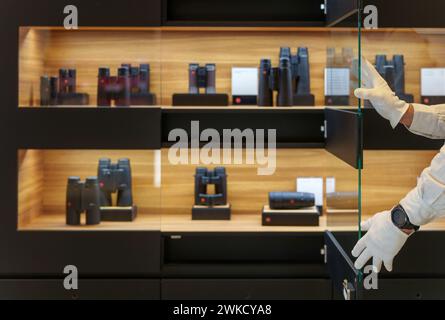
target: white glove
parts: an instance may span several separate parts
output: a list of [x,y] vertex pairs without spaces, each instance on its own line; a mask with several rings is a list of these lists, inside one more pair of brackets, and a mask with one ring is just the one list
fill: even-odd
[[409,104],[399,99],[391,89],[387,83],[369,61],[364,58],[362,60],[362,82],[363,88],[355,89],[355,96],[360,99],[370,100],[373,106],[381,116],[390,121],[392,127],[395,128],[409,107]]
[[373,271],[377,273],[381,270],[382,261],[388,271],[392,271],[393,258],[397,255],[405,243],[409,236],[394,225],[391,219],[391,211],[384,211],[373,216],[373,217],[362,223],[362,230],[369,230],[364,237],[359,240],[352,251],[352,256],[358,257],[355,263],[355,267],[358,269],[362,269],[369,259],[373,257]]

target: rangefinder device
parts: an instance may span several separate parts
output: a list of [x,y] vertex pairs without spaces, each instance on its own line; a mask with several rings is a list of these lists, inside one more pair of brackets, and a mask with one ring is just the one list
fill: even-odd
[[200,89],[204,88],[206,94],[216,94],[216,64],[207,64],[203,67],[198,64],[189,64],[189,94],[200,94]]
[[84,211],[86,214],[86,225],[95,225],[99,224],[101,220],[100,207],[100,194],[99,185],[97,177],[88,177],[85,181],[81,181],[79,177],[69,177],[67,186],[66,207],[66,225],[81,225],[81,215]]
[[[219,206],[227,204],[227,176],[226,171],[224,167],[218,167],[213,170],[209,170],[203,167],[196,168],[195,179],[195,205],[200,206]],[[208,194],[208,185],[214,185],[215,193],[213,194]]]
[[306,208],[315,206],[315,196],[313,193],[299,192],[269,192],[269,205],[270,209],[279,210],[292,210]]
[[112,201],[112,194],[117,192],[117,207],[129,207],[133,205],[132,186],[132,181],[130,161],[129,159],[119,159],[117,163],[112,163],[110,159],[104,158],[99,160],[98,171],[98,177],[100,189],[100,203],[101,207],[108,207],[113,206]]

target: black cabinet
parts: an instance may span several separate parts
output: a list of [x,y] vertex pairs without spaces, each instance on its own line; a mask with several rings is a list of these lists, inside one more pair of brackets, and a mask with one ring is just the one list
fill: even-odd
[[18,149],[131,149],[135,150],[148,149],[161,149],[161,111],[160,107],[138,108],[61,108],[22,108],[18,109],[17,144]]
[[15,231],[3,232],[1,237],[0,250],[1,256],[6,258],[0,259],[0,277],[12,277],[31,276],[35,278],[44,277],[56,277],[63,276],[63,271],[66,265],[73,265],[77,267],[80,277],[113,277],[159,276],[160,270],[160,232],[150,231],[108,232],[110,231],[72,232]]
[[63,283],[63,279],[4,279],[0,281],[0,299],[51,300],[49,299],[66,300],[75,300],[79,299],[86,300],[108,299],[125,300],[156,300],[160,299],[160,280],[142,279],[80,279],[78,283],[78,290],[65,290]]
[[174,278],[178,277],[185,278],[260,278],[329,278],[323,258],[322,251],[324,243],[322,233],[315,232],[309,233],[209,233],[195,233],[163,234],[163,244],[162,273],[164,277]]
[[331,299],[331,281],[327,279],[223,279],[164,279],[161,283],[162,299],[167,300],[268,300],[324,300]]
[[431,0],[425,0],[421,2],[421,10],[419,10],[419,0],[393,0],[389,1],[385,0],[362,0],[363,6],[372,5],[376,6],[378,10],[378,19],[380,28],[443,28],[445,25],[443,18],[443,13],[445,9],[445,4],[443,1]]
[[161,26],[161,0],[128,0],[124,1],[116,0],[74,0],[70,1],[50,0],[40,0],[36,1],[26,0],[12,1],[14,0],[4,0],[0,6],[0,11],[8,15],[8,22],[20,26],[56,26],[63,27],[65,17],[67,16],[64,12],[65,6],[72,5],[77,8],[79,27],[86,27],[93,26],[97,27],[112,26],[126,27],[135,26]]
[[421,231],[411,237],[394,261],[393,272],[388,272],[383,268],[377,279],[377,288],[369,289],[364,284],[369,274],[361,273],[355,269],[353,263],[354,259],[350,253],[357,240],[357,233],[347,232],[334,233],[326,232],[326,241],[327,262],[333,286],[333,298],[338,299],[372,299],[444,299],[445,285],[445,270],[444,261],[440,257],[440,246],[436,244],[443,242],[445,236],[444,232],[428,231]]
[[166,25],[224,25],[265,26],[269,25],[284,26],[323,26],[325,23],[325,14],[321,7],[323,1],[303,0],[296,2],[292,0],[279,0],[272,3],[267,0],[246,0],[242,1],[230,0],[216,0],[212,1],[200,0],[163,0],[163,23]]

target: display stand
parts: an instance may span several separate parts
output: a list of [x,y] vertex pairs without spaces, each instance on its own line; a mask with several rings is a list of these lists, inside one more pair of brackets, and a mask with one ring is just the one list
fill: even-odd
[[231,218],[231,206],[232,205],[229,204],[222,206],[215,206],[211,207],[207,206],[193,206],[192,211],[192,220],[230,220]]
[[135,220],[137,216],[137,206],[132,206],[128,207],[102,207],[100,208],[101,216],[101,221],[122,222],[126,222],[126,221],[130,222]]
[[296,106],[315,106],[315,96],[312,94],[308,94],[304,95],[296,94],[298,95],[294,95],[293,101],[293,105]]
[[262,225],[265,226],[319,226],[319,220],[320,214],[316,206],[302,209],[292,210],[276,210],[270,209],[269,205],[264,205],[262,213]]
[[229,106],[229,98],[227,94],[197,94],[181,93],[179,94],[174,94],[173,96],[172,105],[175,106]]

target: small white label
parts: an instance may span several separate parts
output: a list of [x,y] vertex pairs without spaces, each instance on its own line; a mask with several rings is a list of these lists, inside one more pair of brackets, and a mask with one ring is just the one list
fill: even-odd
[[232,68],[232,96],[257,96],[258,92],[258,68]]
[[336,190],[336,181],[335,177],[327,177],[326,180],[326,193],[334,193]]
[[304,178],[297,178],[296,181],[296,191],[299,192],[306,192],[315,194],[315,202],[316,206],[322,206],[323,204],[323,178],[321,177],[306,177]]
[[325,68],[325,96],[349,96],[350,92],[350,68]]
[[421,68],[421,96],[445,96],[445,68]]

